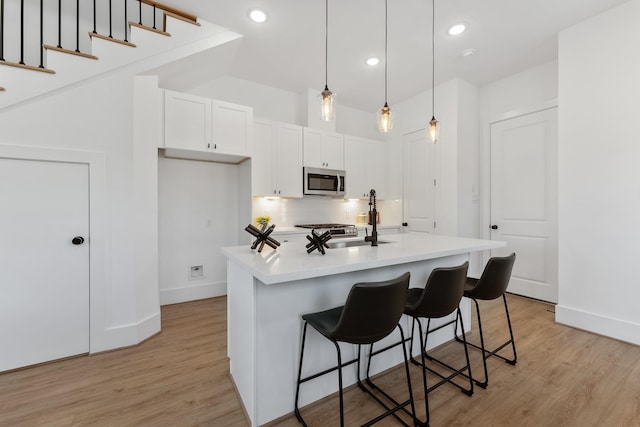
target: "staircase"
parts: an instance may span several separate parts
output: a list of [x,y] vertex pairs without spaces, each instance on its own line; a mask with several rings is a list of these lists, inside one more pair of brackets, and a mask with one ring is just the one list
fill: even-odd
[[241,36],[224,28],[197,18],[194,14],[151,0],[0,0],[0,110],[103,74],[129,67],[136,74],[236,39]]

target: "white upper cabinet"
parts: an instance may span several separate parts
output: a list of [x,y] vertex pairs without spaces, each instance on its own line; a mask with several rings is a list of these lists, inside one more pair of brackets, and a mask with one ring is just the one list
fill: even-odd
[[340,134],[332,133],[316,129],[304,128],[304,166],[340,170],[344,169],[344,136]]
[[[165,90],[164,105],[165,140],[164,145],[165,149],[176,149],[172,152],[186,153],[180,150],[189,150],[204,153],[231,155],[240,159],[251,155],[253,132],[252,128],[253,118],[252,108],[183,93]],[[208,159],[194,154],[194,158]],[[210,159],[215,160],[215,156]]]
[[345,198],[354,199],[368,198],[371,189],[376,189],[376,194],[378,199],[384,199],[386,191],[386,172],[385,147],[383,142],[359,138],[346,135],[344,144],[346,180],[345,186],[346,194]]
[[224,153],[244,155],[249,155],[251,152],[253,113],[250,107],[214,100],[212,102],[212,135],[213,149]]
[[277,197],[287,197],[298,198],[302,197],[302,128],[298,126],[261,120],[255,120],[254,125],[254,148],[252,160],[252,194],[256,196]]
[[169,91],[165,91],[165,148],[177,148],[195,150],[207,150],[208,146],[212,140],[212,118],[211,114],[212,108],[212,104],[210,99],[204,98],[182,93]]

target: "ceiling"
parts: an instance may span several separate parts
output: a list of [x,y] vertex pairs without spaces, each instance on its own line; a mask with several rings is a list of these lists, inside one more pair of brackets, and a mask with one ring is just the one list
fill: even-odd
[[[201,18],[244,35],[242,39],[224,48],[217,48],[186,60],[198,65],[175,64],[159,70],[160,78],[172,78],[182,91],[201,85],[216,77],[227,75],[298,93],[308,88],[323,89],[325,81],[325,2],[321,0],[163,0],[162,2],[195,14]],[[479,86],[557,58],[557,35],[560,31],[627,0],[435,0],[435,85],[457,77]],[[373,112],[384,105],[384,0],[329,0],[328,87],[338,94],[338,104]],[[431,0],[388,0],[388,101],[391,106],[431,87]],[[260,25],[252,22],[247,18],[250,8],[259,8],[267,12],[268,20]],[[458,22],[468,23],[468,30],[456,38],[447,34],[448,26]],[[364,59],[376,55],[382,60],[377,67],[366,66]],[[466,49],[474,49],[475,53],[466,59],[461,53]]]

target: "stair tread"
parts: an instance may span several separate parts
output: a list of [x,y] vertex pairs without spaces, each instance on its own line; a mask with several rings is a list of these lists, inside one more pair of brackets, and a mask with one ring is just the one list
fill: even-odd
[[65,49],[67,48],[62,48],[45,44],[43,46],[44,49],[51,50],[63,53],[69,54],[86,58],[91,59],[98,60],[97,56],[82,52],[78,52],[73,50]]
[[116,43],[135,48],[136,47],[138,47],[133,43],[126,41],[107,36],[98,33],[88,32],[89,36],[93,38],[97,38],[108,41]]
[[169,37],[171,37],[171,34],[165,31],[157,29],[141,24],[130,21],[129,20],[129,25],[159,34]]
[[38,66],[35,66],[24,64],[3,60],[1,62],[0,60],[0,65],[5,65],[35,71],[47,73],[51,74],[55,74],[55,71],[51,69],[46,68],[42,68]]

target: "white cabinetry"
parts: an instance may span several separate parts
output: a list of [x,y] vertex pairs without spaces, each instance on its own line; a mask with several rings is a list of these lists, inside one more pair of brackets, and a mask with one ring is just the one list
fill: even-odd
[[385,147],[383,142],[359,138],[350,136],[346,136],[344,145],[346,180],[345,186],[346,194],[346,198],[354,199],[363,198],[368,198],[371,189],[376,189],[377,199],[384,199],[386,191],[386,172]]
[[252,108],[183,93],[165,90],[164,103],[164,148],[176,157],[195,158],[206,160],[216,160],[225,161],[224,157],[216,158],[216,155],[230,155],[226,159],[233,162],[241,160],[251,155],[252,131]]
[[252,192],[253,196],[282,197],[302,197],[302,128],[298,126],[261,120],[255,120],[254,125],[254,152],[252,160]]
[[169,91],[165,91],[165,114],[164,118],[165,130],[165,148],[175,148],[206,151],[212,140],[211,111],[212,104],[210,99],[195,96],[187,94]]
[[332,133],[316,129],[304,128],[304,166],[340,170],[344,169],[344,136],[340,134]]

